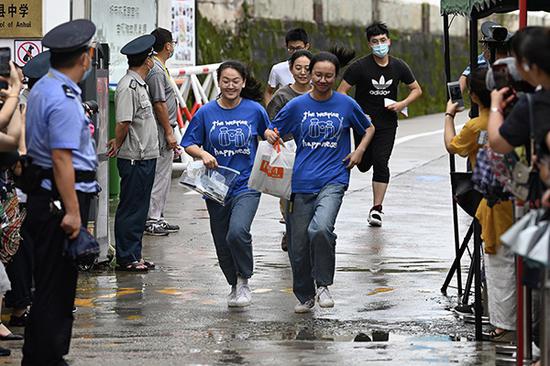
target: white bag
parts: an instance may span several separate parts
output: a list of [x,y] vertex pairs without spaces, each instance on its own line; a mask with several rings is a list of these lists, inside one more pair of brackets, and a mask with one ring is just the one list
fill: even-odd
[[291,193],[292,172],[295,158],[295,153],[291,150],[289,146],[276,144],[272,145],[266,141],[259,142],[254,163],[248,183],[248,187],[255,190],[281,198],[290,199]]

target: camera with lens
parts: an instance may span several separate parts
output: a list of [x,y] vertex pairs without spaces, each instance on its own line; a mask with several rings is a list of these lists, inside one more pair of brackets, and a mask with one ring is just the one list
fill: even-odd
[[[517,69],[515,58],[511,57],[500,59],[494,62],[489,69],[486,76],[486,85],[488,90],[499,90],[505,87],[511,88],[505,97],[506,98],[512,94],[523,93],[530,93],[534,92],[534,87],[522,79]],[[508,105],[505,111],[505,115],[512,108],[517,98]]]
[[83,101],[82,105],[85,111],[90,117],[94,115],[98,112],[99,108],[99,107],[96,101],[94,100]]

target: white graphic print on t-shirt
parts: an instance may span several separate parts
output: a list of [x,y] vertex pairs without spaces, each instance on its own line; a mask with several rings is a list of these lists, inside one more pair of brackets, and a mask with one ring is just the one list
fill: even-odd
[[321,147],[322,148],[329,148],[336,149],[338,145],[338,141],[343,129],[343,117],[340,117],[340,114],[336,112],[315,112],[307,111],[304,112],[301,124],[302,140],[302,146],[314,149]]
[[391,93],[391,91],[386,89],[388,89],[392,84],[394,79],[388,79],[390,80],[386,81],[384,76],[382,74],[378,82],[375,78],[371,80],[373,86],[375,90],[370,90],[370,94],[373,95],[381,95],[385,96]]
[[232,120],[230,121],[214,121],[208,135],[213,147],[215,156],[232,156],[239,154],[250,155],[250,150],[249,146],[251,135],[251,129],[247,120]]

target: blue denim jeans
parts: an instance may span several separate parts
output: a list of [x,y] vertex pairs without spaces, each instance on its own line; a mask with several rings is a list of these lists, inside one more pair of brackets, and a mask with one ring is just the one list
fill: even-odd
[[244,278],[250,278],[253,273],[253,262],[252,239],[250,232],[251,225],[257,210],[260,199],[260,193],[256,192],[245,192],[228,199],[225,206],[223,206],[207,198],[206,203],[210,218],[210,225],[219,263],[228,283],[232,286],[237,284],[237,276]]
[[342,201],[346,187],[338,184],[329,184],[321,189],[319,193],[307,194],[296,193],[287,207],[287,229],[288,251],[293,274],[293,290],[295,295],[301,303],[314,298],[316,291],[316,286],[327,286],[332,285],[335,271],[335,248],[337,236],[334,232],[334,226]]
[[115,232],[116,254],[117,264],[123,266],[142,259],[142,239],[148,212],[151,192],[155,176],[156,159],[138,161],[134,161],[118,158],[117,165],[121,179],[119,202],[116,212],[114,228]]

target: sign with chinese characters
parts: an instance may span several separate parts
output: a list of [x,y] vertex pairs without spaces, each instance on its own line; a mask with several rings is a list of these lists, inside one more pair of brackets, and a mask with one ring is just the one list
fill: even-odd
[[91,2],[91,20],[97,25],[97,30],[95,39],[101,43],[108,43],[110,50],[110,63],[109,76],[110,82],[116,84],[125,74],[128,67],[127,57],[119,53],[122,47],[127,43],[133,39],[145,34],[149,34],[156,28],[157,10],[157,2],[150,0],[134,0],[130,2],[126,0],[110,0],[106,1],[95,1]]
[[173,37],[176,42],[174,55],[170,62],[171,64],[188,66],[189,65],[196,65],[196,17],[195,0],[172,0],[171,19],[171,29]]
[[40,53],[42,52],[42,45],[41,41],[35,40],[15,40],[14,44],[14,48],[15,52],[14,59],[16,64],[22,67],[23,66]]
[[40,38],[43,36],[42,31],[42,0],[0,0],[0,38]]

